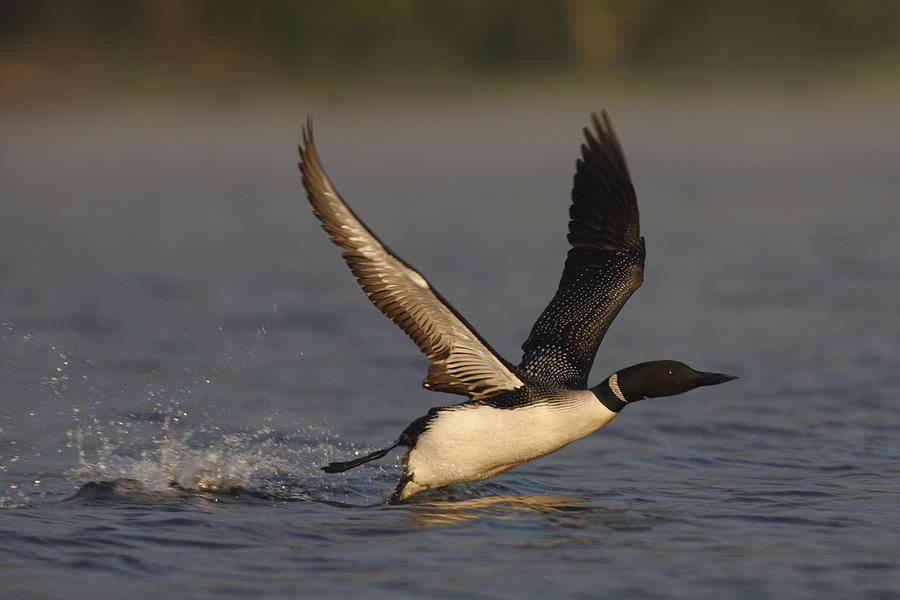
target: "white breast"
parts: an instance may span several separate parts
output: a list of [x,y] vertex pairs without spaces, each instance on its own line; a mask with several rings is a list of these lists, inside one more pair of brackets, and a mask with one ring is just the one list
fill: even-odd
[[484,405],[461,405],[443,410],[418,439],[408,454],[406,463],[407,473],[412,475],[415,491],[460,482],[481,480],[501,473],[517,465],[550,453],[601,428],[612,420],[617,414],[605,408],[589,390],[569,393],[564,402],[544,403],[512,409],[499,409]]

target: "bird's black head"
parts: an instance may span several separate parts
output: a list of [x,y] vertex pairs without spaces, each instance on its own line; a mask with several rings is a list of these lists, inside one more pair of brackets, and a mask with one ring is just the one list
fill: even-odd
[[736,376],[716,373],[699,372],[680,362],[668,360],[659,360],[636,364],[617,372],[608,378],[607,383],[613,391],[617,388],[628,402],[649,398],[681,394],[697,387],[720,384],[737,378]]

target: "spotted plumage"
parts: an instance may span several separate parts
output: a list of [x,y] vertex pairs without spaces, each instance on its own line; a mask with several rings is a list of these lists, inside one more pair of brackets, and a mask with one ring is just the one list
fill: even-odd
[[393,445],[350,461],[332,463],[322,468],[328,472],[341,472],[382,457],[400,445],[408,448],[403,458],[403,473],[390,501],[400,502],[423,490],[487,478],[554,451],[607,425],[626,404],[645,398],[670,395],[734,379],[731,375],[698,372],[676,361],[652,361],[620,370],[589,390],[586,383],[599,345],[622,306],[643,281],[645,245],[640,233],[636,196],[621,147],[606,112],[592,116],[593,130],[585,129],[572,192],[568,240],[571,245],[557,290],[523,345],[523,359],[517,367],[500,357],[420,273],[389,250],[344,203],[324,172],[313,141],[311,121],[304,127],[299,164],[308,197],[331,240],[346,250],[342,255],[369,299],[408,335],[431,362],[424,388],[466,395],[470,399],[457,405],[435,408],[406,427]]
[[582,158],[577,161],[572,194],[568,240],[571,245],[557,292],[534,326],[529,337],[523,345],[524,355],[518,369],[535,379],[565,387],[584,387],[600,342],[620,309],[643,281],[645,246],[639,231],[639,219],[635,193],[620,145],[605,112],[602,123],[592,114],[595,133],[584,128],[586,143],[581,146]]

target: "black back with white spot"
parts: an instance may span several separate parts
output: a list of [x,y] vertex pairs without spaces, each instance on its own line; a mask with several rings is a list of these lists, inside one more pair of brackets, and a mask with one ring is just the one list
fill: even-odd
[[611,323],[628,298],[642,284],[645,250],[644,241],[639,232],[639,218],[636,197],[622,150],[607,114],[602,111],[602,122],[593,114],[594,132],[584,128],[586,143],[581,146],[582,158],[577,161],[572,194],[568,240],[571,245],[557,292],[538,319],[523,347],[524,355],[519,368],[524,374],[539,381],[569,388],[586,389],[588,376],[599,345]]

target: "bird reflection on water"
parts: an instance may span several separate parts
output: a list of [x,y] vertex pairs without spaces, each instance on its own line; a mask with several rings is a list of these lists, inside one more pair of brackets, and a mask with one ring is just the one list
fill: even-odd
[[576,497],[540,495],[512,495],[508,496],[487,496],[470,498],[462,500],[439,500],[403,505],[403,508],[409,510],[412,518],[418,525],[433,525],[466,521],[489,516],[493,518],[506,519],[514,518],[521,513],[558,514],[571,516],[604,509],[586,505],[587,499]]

